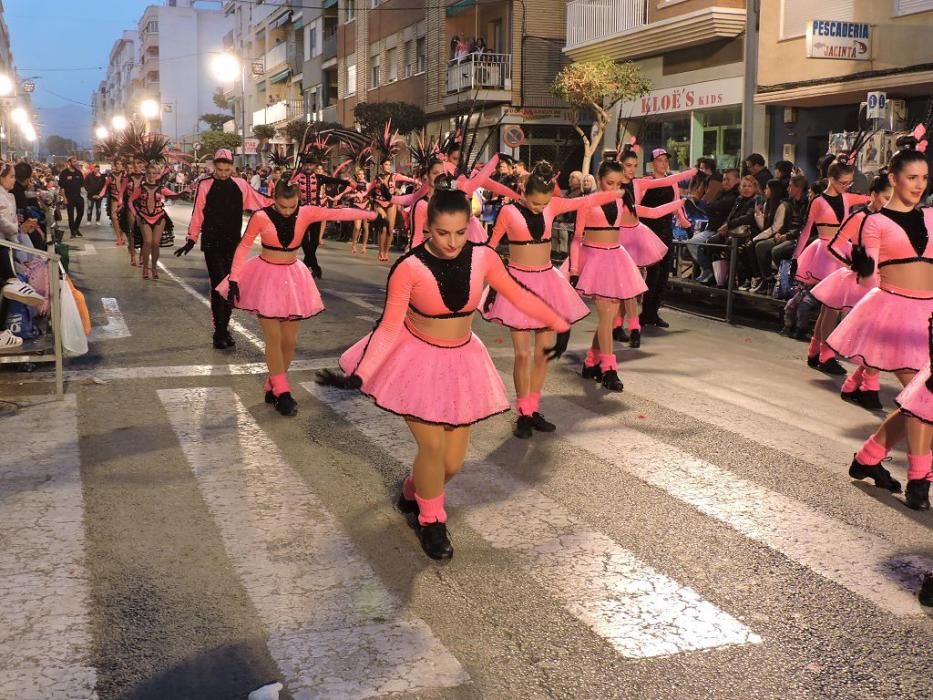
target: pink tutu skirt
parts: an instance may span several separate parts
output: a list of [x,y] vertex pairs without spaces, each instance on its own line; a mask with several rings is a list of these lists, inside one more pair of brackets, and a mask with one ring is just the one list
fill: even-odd
[[928,365],[925,370],[918,373],[907,385],[894,400],[903,413],[919,419],[927,423],[933,424],[933,394],[926,386],[926,382],[930,376],[930,369]]
[[640,222],[634,226],[619,226],[620,242],[638,267],[647,267],[660,261],[668,254],[668,246],[648,227]]
[[647,291],[647,286],[637,266],[624,247],[606,248],[593,247],[583,244],[579,266],[579,277],[576,287],[577,291],[584,296],[623,300],[637,297]]
[[[466,426],[507,411],[509,406],[502,380],[482,341],[473,333],[463,345],[448,347],[433,344],[417,336],[405,325],[399,333],[397,342],[384,361],[363,384],[361,391],[383,409],[401,416],[434,424],[454,426]],[[361,360],[371,333],[343,353],[339,361],[340,368],[348,375],[353,372]]]
[[[797,259],[797,266],[796,279],[806,285],[813,285],[826,278],[832,273],[845,267],[844,263],[834,256],[828,249],[828,242],[821,239],[817,239],[808,245]],[[848,254],[851,244],[846,243],[844,253]]]
[[871,288],[860,285],[856,273],[848,268],[841,268],[832,273],[820,282],[811,290],[811,294],[825,306],[831,309],[842,311],[849,311],[863,298],[867,295]]
[[[586,317],[590,313],[588,308],[563,274],[553,267],[534,271],[520,269],[509,266],[509,272],[513,277],[543,300],[558,314],[572,324]],[[497,294],[489,310],[481,312],[484,319],[491,322],[500,323],[514,330],[547,330],[540,320],[530,317],[517,308],[502,295]],[[485,302],[490,291],[488,287],[481,299],[479,309],[485,309]]]
[[837,353],[859,364],[883,371],[920,370],[928,366],[930,361],[928,343],[929,321],[933,308],[933,299],[918,299],[875,288],[856,304],[828,338],[826,342]]
[[[239,289],[239,298],[234,306],[239,309],[253,313],[265,318],[284,320],[297,320],[306,319],[321,313],[325,308],[311,273],[306,266],[297,259],[289,264],[273,264],[255,255],[244,264],[238,281]],[[216,286],[216,291],[226,299],[229,287],[229,276]]]

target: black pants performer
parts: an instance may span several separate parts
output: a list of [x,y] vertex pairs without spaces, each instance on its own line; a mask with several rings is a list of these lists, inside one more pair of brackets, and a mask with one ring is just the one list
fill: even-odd
[[87,219],[88,223],[91,223],[93,214],[96,208],[96,221],[99,222],[101,217],[101,198],[97,198],[89,197],[87,205]]
[[302,241],[302,248],[304,256],[304,263],[312,272],[315,276],[320,277],[320,268],[317,261],[316,252],[319,246],[320,240],[320,227],[327,225],[325,222],[311,224],[305,232]]
[[84,212],[84,201],[83,197],[79,196],[73,198],[69,198],[67,206],[67,212],[69,224],[69,230],[73,233],[79,231],[81,221],[82,223]]
[[214,335],[216,339],[224,338],[227,333],[232,310],[226,299],[215,290],[216,286],[230,273],[236,247],[216,247],[212,246],[203,250],[211,287],[211,309],[214,327]]
[[672,264],[672,237],[658,235],[668,247],[667,253],[662,260],[646,268],[646,276],[645,281],[648,288],[644,295],[641,315],[642,323],[651,323],[657,320],[666,290]]

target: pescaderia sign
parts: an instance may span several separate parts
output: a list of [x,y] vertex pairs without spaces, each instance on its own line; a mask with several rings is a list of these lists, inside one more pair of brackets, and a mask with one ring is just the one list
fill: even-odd
[[858,23],[828,20],[812,20],[807,24],[806,35],[806,55],[811,58],[851,60],[870,60],[871,54],[871,25],[864,23]]

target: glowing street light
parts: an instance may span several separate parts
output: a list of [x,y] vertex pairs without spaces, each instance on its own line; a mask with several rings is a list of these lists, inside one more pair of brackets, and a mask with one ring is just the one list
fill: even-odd
[[11,111],[10,116],[13,123],[20,126],[28,122],[29,118],[28,112],[22,107],[17,107]]
[[10,76],[5,74],[0,74],[0,96],[9,96],[13,94],[14,90],[14,83]]
[[114,129],[118,131],[121,131],[127,128],[128,122],[126,118],[122,115],[117,115],[112,118],[111,123]]
[[241,76],[241,64],[237,57],[228,53],[222,53],[214,56],[211,63],[211,70],[214,77],[221,82],[232,82]]
[[159,103],[152,99],[145,99],[140,105],[140,113],[142,114],[143,118],[148,120],[158,117],[160,111],[160,107]]
[[95,129],[95,135],[99,140],[103,140],[108,138],[109,132],[106,127],[101,125]]
[[35,142],[37,138],[36,132],[32,124],[26,123],[22,128],[23,133],[27,141],[31,142]]

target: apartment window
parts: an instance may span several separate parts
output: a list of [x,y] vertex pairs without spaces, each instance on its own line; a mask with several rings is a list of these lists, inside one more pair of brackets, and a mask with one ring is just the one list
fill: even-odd
[[504,49],[504,43],[503,22],[500,18],[490,23],[490,36],[492,40],[490,47],[492,51],[501,54],[506,52]]
[[348,95],[352,95],[356,93],[357,89],[357,71],[356,58],[354,53],[348,60],[346,71],[347,71],[346,80],[346,91]]
[[386,51],[386,78],[389,83],[395,82],[398,78],[398,72],[397,49],[393,48]]
[[350,22],[355,20],[357,11],[356,4],[356,0],[345,0],[345,22],[349,23]]
[[380,86],[380,60],[378,56],[370,58],[370,73],[369,90]]
[[819,17],[814,17],[814,5],[812,0],[781,0],[780,17],[780,39],[784,40],[805,36],[807,25],[812,19],[823,19],[850,22],[854,21],[854,0],[821,0],[819,7]]
[[417,39],[416,46],[417,63],[416,66],[416,74],[424,73],[426,69],[426,39],[423,37]]
[[894,0],[894,16],[902,16],[927,11],[933,11],[933,0]]
[[371,0],[371,8],[377,8],[380,3],[380,0]]
[[154,21],[149,21],[146,25],[145,32],[149,34],[159,34],[159,25],[158,21],[152,20]]
[[414,60],[415,55],[414,42],[410,40],[404,43],[404,77],[407,78],[411,77],[414,73]]
[[320,23],[315,21],[305,27],[305,49],[304,49],[306,61],[321,54],[321,46],[319,41],[320,27]]

